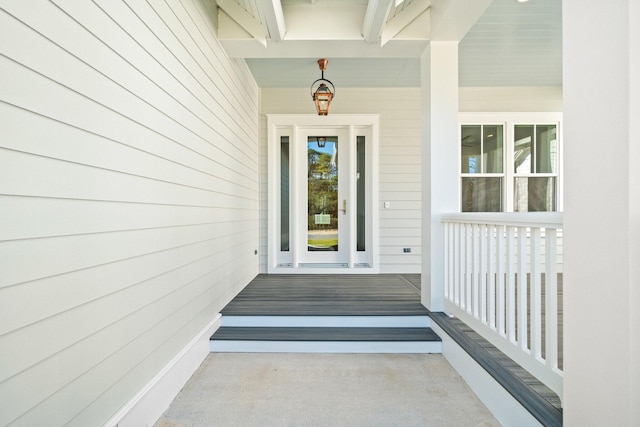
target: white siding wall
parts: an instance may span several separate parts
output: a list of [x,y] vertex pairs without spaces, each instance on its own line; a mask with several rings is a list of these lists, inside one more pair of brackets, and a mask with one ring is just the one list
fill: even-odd
[[228,59],[215,39],[209,0],[144,1],[8,0],[0,2],[0,425],[102,425],[172,359],[259,270],[255,252],[258,242],[258,89],[244,62]]
[[562,90],[562,86],[544,86],[542,87],[463,87],[459,88],[459,112],[561,112],[563,104]]
[[[379,175],[380,267],[381,273],[419,273],[421,258],[421,177],[420,155],[421,149],[420,88],[349,89],[339,87],[339,82],[333,82],[338,86],[336,96],[331,106],[330,114],[380,114]],[[266,271],[267,236],[267,141],[266,114],[315,114],[315,108],[308,89],[282,89],[262,88],[261,93],[261,212],[261,271]],[[382,204],[386,201],[390,202],[390,208],[384,209]],[[411,253],[403,253],[403,247],[411,247]]]

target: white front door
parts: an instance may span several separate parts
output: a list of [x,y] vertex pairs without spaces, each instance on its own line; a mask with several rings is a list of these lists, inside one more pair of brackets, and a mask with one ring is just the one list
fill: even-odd
[[375,231],[377,224],[377,198],[375,161],[377,141],[377,115],[346,116],[268,115],[269,170],[268,262],[267,271],[271,273],[321,273],[334,272],[375,273],[379,270],[376,264],[377,238]]
[[296,245],[299,249],[298,260],[300,266],[315,266],[348,267],[351,244],[351,235],[350,228],[353,222],[352,211],[352,197],[349,180],[353,177],[348,128],[312,128],[299,130],[296,140],[297,148],[296,182],[307,184],[297,186],[296,200],[294,199],[294,214],[297,220]]

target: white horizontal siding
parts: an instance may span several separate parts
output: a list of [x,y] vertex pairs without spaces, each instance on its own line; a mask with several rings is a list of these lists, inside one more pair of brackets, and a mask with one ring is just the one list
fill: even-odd
[[[421,143],[420,100],[419,88],[360,89],[339,87],[339,82],[335,82],[338,87],[335,99],[332,103],[330,114],[380,114],[379,169],[378,183],[380,204],[378,208],[380,221],[378,233],[380,237],[380,273],[420,273],[421,197],[421,180],[420,147]],[[266,114],[314,114],[315,108],[308,89],[280,89],[262,88],[261,93],[261,179],[263,183],[261,187],[261,253],[265,255],[260,260],[261,271],[266,271],[267,227],[267,146]],[[384,209],[383,201],[390,201],[390,208]],[[411,253],[402,252],[405,247],[411,248]]]
[[562,86],[532,86],[528,87],[460,87],[459,92],[459,112],[557,112],[563,111]]
[[215,9],[209,0],[179,0],[170,2],[120,1],[33,0],[28,2],[0,1],[0,280],[0,425],[102,425],[138,392],[257,274],[259,175],[258,89],[243,61],[229,60],[216,40],[212,13]]

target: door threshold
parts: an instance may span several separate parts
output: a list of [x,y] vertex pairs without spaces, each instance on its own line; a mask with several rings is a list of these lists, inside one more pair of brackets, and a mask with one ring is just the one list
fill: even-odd
[[349,268],[349,264],[347,263],[298,263],[298,267],[301,268]]
[[296,264],[280,264],[268,270],[268,274],[377,274],[379,273],[378,269],[367,263],[362,263],[351,265],[344,263],[300,263]]

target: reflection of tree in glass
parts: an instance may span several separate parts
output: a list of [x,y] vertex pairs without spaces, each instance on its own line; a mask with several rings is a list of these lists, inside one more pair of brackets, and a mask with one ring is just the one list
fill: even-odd
[[[336,222],[338,206],[337,196],[338,184],[337,163],[332,160],[332,155],[309,148],[308,153],[308,199],[309,229],[336,228]],[[315,223],[314,214],[329,214],[331,218],[331,224],[321,225]]]

